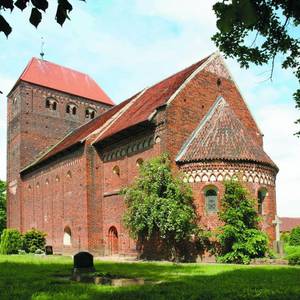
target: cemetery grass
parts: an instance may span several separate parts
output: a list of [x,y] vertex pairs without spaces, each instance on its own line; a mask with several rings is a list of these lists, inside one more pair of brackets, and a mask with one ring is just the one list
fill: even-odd
[[180,264],[151,262],[125,263],[95,261],[96,272],[106,272],[124,277],[143,278],[150,283],[143,286],[119,287],[103,286],[91,284],[72,282],[66,279],[70,274],[72,267],[72,259],[68,257],[41,257],[26,255],[18,256],[0,256],[0,300],[6,300],[23,299],[44,300],[48,299],[63,300],[74,299],[78,300],[97,299],[126,299],[130,300],[143,299],[220,299],[248,299],[276,299],[281,300],[300,299],[300,268],[285,266],[249,266],[202,264]]

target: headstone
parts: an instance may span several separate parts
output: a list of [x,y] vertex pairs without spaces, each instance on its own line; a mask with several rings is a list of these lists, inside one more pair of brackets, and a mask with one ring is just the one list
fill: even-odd
[[88,252],[79,252],[74,256],[73,263],[74,263],[73,268],[73,275],[75,274],[95,272],[95,270],[93,260],[93,255]]
[[276,215],[274,220],[272,222],[275,226],[276,237],[276,241],[280,241],[280,224],[282,223],[279,217]]
[[45,247],[45,254],[48,255],[53,255],[53,247],[49,245],[48,245],[46,246]]

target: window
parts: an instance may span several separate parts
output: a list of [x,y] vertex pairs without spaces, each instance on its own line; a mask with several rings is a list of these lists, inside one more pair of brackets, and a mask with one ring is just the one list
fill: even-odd
[[67,104],[66,108],[66,112],[67,114],[76,115],[77,113],[77,106],[74,104]]
[[67,178],[72,178],[72,176],[71,171],[68,171],[67,174]]
[[91,108],[87,108],[89,109],[86,109],[85,113],[85,117],[88,119],[94,119],[95,117],[95,110]]
[[218,209],[217,188],[210,188],[205,191],[205,203],[206,211],[209,213],[216,213]]
[[47,98],[45,102],[45,107],[49,109],[50,110],[56,111],[57,109],[57,101],[53,98]]
[[263,214],[264,202],[267,194],[267,190],[266,189],[262,189],[258,191],[258,212],[259,214]]
[[116,165],[113,169],[113,173],[117,175],[118,176],[120,176],[120,168],[117,166]]
[[67,246],[71,246],[72,242],[71,240],[72,240],[71,230],[70,227],[66,226],[68,227],[65,227],[64,231],[63,240],[63,245]]
[[138,158],[140,159],[137,159],[136,163],[137,167],[141,167],[143,163],[143,159],[142,158]]

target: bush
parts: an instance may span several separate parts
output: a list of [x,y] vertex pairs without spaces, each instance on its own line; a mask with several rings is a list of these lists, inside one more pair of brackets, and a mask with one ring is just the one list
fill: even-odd
[[290,234],[289,244],[292,246],[300,246],[300,226],[293,228]]
[[268,249],[268,238],[266,234],[259,230],[259,218],[255,208],[255,202],[250,198],[247,190],[237,181],[225,182],[225,192],[222,201],[222,209],[219,215],[220,220],[225,224],[220,227],[217,236],[219,242],[219,246],[217,250],[217,261],[224,263],[235,263],[250,264],[251,259],[265,257]]
[[282,241],[286,244],[290,243],[289,242],[290,237],[290,233],[289,232],[285,232],[281,234],[280,239]]
[[46,234],[38,230],[34,229],[33,229],[26,232],[23,237],[23,249],[28,253],[34,253],[39,249],[44,249],[46,242],[46,238],[45,240]]
[[298,252],[299,253],[295,253],[291,255],[288,257],[289,265],[300,265],[300,253]]
[[0,253],[3,254],[17,254],[20,249],[22,248],[22,236],[18,230],[14,229],[4,229],[2,235],[1,234]]

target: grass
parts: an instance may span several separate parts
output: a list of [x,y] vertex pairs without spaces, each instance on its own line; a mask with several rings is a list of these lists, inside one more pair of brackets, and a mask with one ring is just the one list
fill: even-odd
[[268,299],[281,300],[300,299],[300,268],[296,267],[217,265],[156,263],[121,263],[96,261],[95,265],[98,272],[105,272],[128,277],[140,277],[159,283],[142,286],[120,287],[100,286],[73,282],[62,280],[61,276],[69,276],[73,265],[71,258],[61,257],[39,257],[27,256],[0,256],[0,300],[26,299],[43,300],[49,299],[62,300],[74,299],[78,300],[97,299],[126,299],[130,300],[143,299],[166,299],[170,300],[177,299],[233,299],[255,299],[259,300]]

